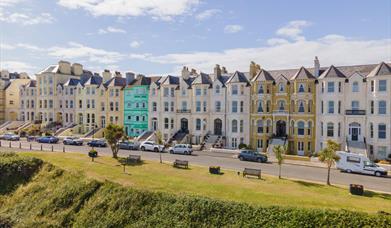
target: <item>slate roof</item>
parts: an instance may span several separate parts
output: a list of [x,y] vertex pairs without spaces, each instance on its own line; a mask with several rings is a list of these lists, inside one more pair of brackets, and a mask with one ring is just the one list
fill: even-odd
[[161,80],[160,85],[166,82],[168,82],[169,85],[179,85],[179,77],[170,75],[167,76],[163,78],[165,79]]
[[199,75],[193,80],[192,84],[205,84],[212,85],[213,82],[212,81],[208,74],[203,73],[199,73],[201,74]]
[[368,77],[372,77],[386,75],[391,75],[391,69],[390,65],[387,64],[383,62],[382,62],[376,66],[367,76]]
[[302,66],[291,79],[291,80],[304,79],[316,79],[316,77],[314,77],[312,73],[310,73],[307,69]]
[[72,78],[71,78],[63,85],[66,86],[78,86],[76,85],[80,83],[80,79]]
[[227,82],[227,84],[232,82],[236,77],[237,81],[237,82],[241,82],[246,83],[249,85],[249,82],[247,78],[246,73],[241,72],[237,71],[227,80],[226,84]]
[[103,86],[107,87],[111,86],[118,87],[125,87],[126,85],[126,78],[121,77],[117,76],[111,78],[103,84],[105,85]]
[[102,77],[96,74],[92,74],[91,72],[86,72],[81,75],[81,77],[80,82],[82,86],[89,85],[97,85],[99,87],[102,83],[103,80]]
[[271,74],[267,71],[264,69],[263,69],[250,81],[273,81],[275,80]]
[[140,78],[135,80],[128,85],[128,87],[132,87],[134,85],[149,85],[153,83],[155,83],[162,77],[157,76],[153,77],[147,77],[143,76]]
[[321,79],[328,78],[346,78],[346,75],[341,72],[340,70],[335,67],[335,66],[332,65],[318,77]]
[[219,80],[223,85],[225,88],[226,83],[230,77],[230,75],[226,74],[225,75],[217,76],[217,80]]
[[30,80],[26,85],[27,88],[31,88],[36,87],[36,80]]

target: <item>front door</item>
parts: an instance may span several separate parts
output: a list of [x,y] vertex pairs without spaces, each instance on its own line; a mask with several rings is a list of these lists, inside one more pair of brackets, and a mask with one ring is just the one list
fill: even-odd
[[352,135],[351,134],[352,141],[358,141],[358,139],[359,129],[357,128],[352,128],[352,133],[351,131]]
[[278,122],[277,120],[276,127],[276,136],[279,137],[285,137],[286,135],[286,122],[284,121],[279,120]]
[[188,120],[184,118],[182,119],[181,120],[181,131],[183,132],[187,132],[188,130]]
[[214,122],[214,134],[217,135],[222,135],[222,120],[220,119],[215,119]]

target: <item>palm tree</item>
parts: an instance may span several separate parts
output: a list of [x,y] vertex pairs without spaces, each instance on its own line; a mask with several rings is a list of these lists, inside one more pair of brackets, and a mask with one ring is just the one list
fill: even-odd
[[286,153],[287,149],[286,146],[285,146],[278,145],[274,147],[273,150],[274,153],[278,162],[279,168],[279,179],[281,179],[281,168],[283,163],[284,157],[282,156]]
[[319,160],[324,163],[326,163],[328,169],[327,178],[327,185],[330,185],[330,173],[331,167],[334,163],[340,159],[340,158],[336,153],[337,149],[338,151],[340,147],[340,144],[332,140],[329,140],[328,139],[326,148],[325,148],[319,152]]
[[114,158],[118,158],[118,154],[119,148],[118,142],[122,139],[125,134],[122,126],[117,125],[113,124],[109,124],[104,130],[104,136],[112,151],[113,157]]

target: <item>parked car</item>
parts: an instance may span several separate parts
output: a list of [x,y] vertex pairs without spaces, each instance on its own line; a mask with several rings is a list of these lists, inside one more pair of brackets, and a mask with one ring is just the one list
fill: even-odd
[[36,141],[39,143],[48,143],[50,144],[55,143],[56,143],[60,140],[56,137],[52,136],[42,136],[44,137],[39,137]]
[[238,154],[238,158],[242,161],[253,161],[260,162],[264,163],[267,162],[267,156],[258,152],[249,150],[241,150],[239,156]]
[[19,141],[20,139],[21,138],[17,135],[12,133],[7,133],[3,135],[2,134],[1,139],[11,141]]
[[178,154],[191,155],[193,151],[192,149],[192,145],[188,144],[177,144],[174,146],[169,148],[169,152],[172,154]]
[[83,144],[83,140],[79,139],[81,138],[75,137],[67,137],[63,140],[63,144],[66,145],[73,145],[82,146]]
[[161,152],[163,151],[164,147],[165,146],[157,144],[154,142],[150,141],[146,141],[140,144],[140,149],[143,151],[148,151]]
[[340,158],[336,163],[336,167],[340,170],[349,173],[359,173],[373,175],[380,177],[381,176],[387,176],[387,170],[370,161],[366,156],[359,154],[349,153],[341,151],[338,151],[337,154]]
[[135,150],[137,148],[135,144],[133,142],[127,141],[122,141],[124,142],[119,142],[119,149],[130,150]]
[[107,147],[107,143],[103,140],[93,140],[87,143],[87,145],[91,147]]

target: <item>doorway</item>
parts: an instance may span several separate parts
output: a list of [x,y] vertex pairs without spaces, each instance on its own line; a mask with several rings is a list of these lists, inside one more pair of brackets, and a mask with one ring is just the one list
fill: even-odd
[[214,122],[214,135],[222,135],[222,120],[220,119],[215,119]]
[[278,120],[280,121],[277,121],[276,126],[276,136],[279,137],[285,137],[286,135],[286,122],[282,120]]

